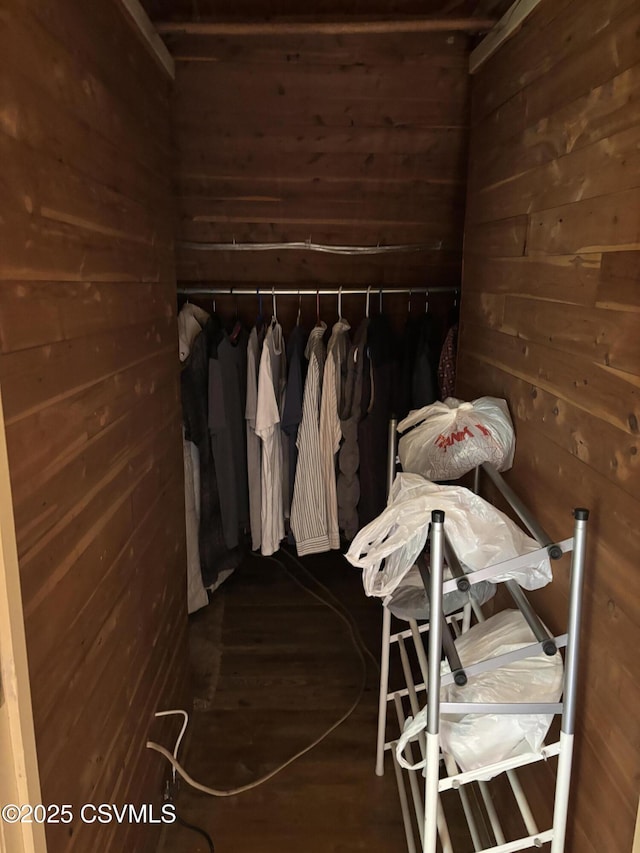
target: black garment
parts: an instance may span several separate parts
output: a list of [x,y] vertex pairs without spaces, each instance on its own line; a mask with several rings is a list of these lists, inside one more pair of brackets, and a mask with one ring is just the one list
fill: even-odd
[[281,422],[281,428],[288,437],[288,444],[289,462],[288,466],[289,492],[290,500],[293,495],[298,454],[297,441],[298,429],[302,419],[302,409],[304,385],[308,363],[304,356],[308,336],[308,332],[297,324],[290,335],[287,347],[288,375],[285,402]]
[[412,409],[416,408],[413,401],[413,375],[420,336],[421,316],[408,315],[402,335],[397,401],[395,412],[399,421],[405,418]]
[[361,409],[363,416],[358,428],[358,440],[360,455],[360,500],[358,506],[359,525],[363,527],[383,511],[387,501],[386,464],[388,445],[388,425],[396,398],[398,366],[396,344],[389,319],[386,315],[379,315],[370,320],[367,337],[367,346],[370,368],[363,377],[363,392]]
[[227,549],[222,528],[220,501],[208,425],[208,399],[209,353],[213,348],[217,353],[217,324],[210,319],[193,343],[190,354],[184,363],[181,375],[181,390],[185,437],[196,445],[199,451],[200,473],[200,510],[199,543],[200,562],[204,585],[208,587],[215,583],[220,571],[237,567],[242,555],[239,548]]
[[430,313],[424,313],[420,319],[417,344],[413,366],[411,392],[411,409],[418,409],[431,404],[439,398],[438,373],[437,373],[440,355],[441,341],[437,323]]
[[245,415],[247,379],[247,355],[248,333],[242,328],[233,340],[226,334],[218,347],[218,360],[220,364],[224,396],[226,425],[230,435],[233,464],[238,525],[247,528],[249,517]]

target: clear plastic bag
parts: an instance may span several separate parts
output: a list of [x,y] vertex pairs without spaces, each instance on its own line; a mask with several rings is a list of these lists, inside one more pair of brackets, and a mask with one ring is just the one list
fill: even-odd
[[[534,715],[466,714],[457,717],[442,715],[440,725],[441,748],[453,757],[463,772],[477,769],[528,752],[538,752],[542,746],[552,720],[552,715]],[[563,664],[560,652],[551,657],[542,653],[533,657],[510,663],[494,670],[471,676],[465,686],[447,685],[441,689],[441,702],[559,702],[563,687]],[[473,627],[455,641],[463,667],[467,666],[535,643],[535,636],[518,610],[505,610]],[[403,749],[426,728],[427,712],[426,707],[414,718],[408,718],[396,750],[398,759],[404,767],[424,768],[424,762],[411,766],[403,756]],[[448,667],[443,663],[443,673],[449,672]],[[482,778],[492,778],[490,773]]]
[[470,402],[463,402],[452,397],[414,411],[397,426],[400,433],[408,431],[399,441],[399,455],[404,472],[416,473],[435,481],[457,479],[484,462],[489,462],[502,472],[512,466],[515,449],[515,436],[506,401],[491,397],[482,397]]
[[[351,564],[363,569],[363,585],[367,595],[384,597],[392,593],[411,569],[425,546],[432,509],[445,510],[445,530],[463,566],[469,570],[481,569],[515,557],[540,550],[538,543],[495,507],[464,487],[432,483],[417,475],[402,472],[395,477],[386,510],[356,535],[346,555]],[[532,556],[531,564],[523,569],[508,571],[492,579],[494,583],[514,578],[523,588],[531,590],[545,586],[553,579],[548,554],[544,550]]]

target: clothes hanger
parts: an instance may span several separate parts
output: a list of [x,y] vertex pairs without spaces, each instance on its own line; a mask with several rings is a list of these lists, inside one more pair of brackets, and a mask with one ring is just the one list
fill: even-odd
[[342,286],[340,286],[338,292],[338,319],[342,321]]
[[411,289],[409,289],[408,308],[408,315],[412,314],[411,313],[411,309],[412,305],[411,303],[412,297],[412,293]]
[[383,292],[382,287],[379,291],[379,314],[382,314],[383,308]]
[[276,302],[275,285],[272,288],[272,310],[271,327],[273,328],[277,323],[277,307]]
[[231,333],[229,337],[230,341],[233,345],[237,345],[239,335],[242,329],[242,325],[239,319],[238,294],[234,294],[235,298],[235,322]]
[[296,326],[300,326],[301,310],[301,293],[299,289],[298,291],[298,309],[297,313]]
[[316,294],[316,323],[319,327],[320,323],[320,308],[319,289],[317,289]]
[[263,325],[263,317],[262,294],[259,288],[256,289],[256,294],[258,298],[258,313],[255,324],[257,331],[260,331]]
[[429,291],[427,290],[425,294],[425,314],[427,314],[429,309],[429,304],[428,300],[429,296]]
[[370,313],[370,294],[371,288],[369,285],[367,288],[366,296],[365,315],[366,319],[369,319]]

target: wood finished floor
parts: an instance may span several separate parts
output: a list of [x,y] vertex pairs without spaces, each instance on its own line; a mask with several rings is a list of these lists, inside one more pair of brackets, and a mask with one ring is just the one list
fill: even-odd
[[[196,704],[181,756],[184,766],[197,781],[222,789],[244,785],[264,775],[322,734],[356,700],[362,681],[362,665],[351,642],[348,628],[335,614],[300,588],[276,562],[249,557],[217,594],[214,603],[191,619],[190,638]],[[368,661],[365,693],[354,714],[321,744],[263,786],[225,800],[209,797],[183,786],[178,801],[181,817],[208,830],[219,853],[401,853],[407,849],[391,762],[383,778],[374,776],[378,673]],[[365,598],[358,573],[340,555],[305,558],[304,565],[344,604],[354,619],[366,644],[378,656],[382,614],[379,602]],[[158,853],[204,853],[208,846],[199,836],[177,825],[166,829]],[[305,578],[285,557],[281,557],[301,580]]]

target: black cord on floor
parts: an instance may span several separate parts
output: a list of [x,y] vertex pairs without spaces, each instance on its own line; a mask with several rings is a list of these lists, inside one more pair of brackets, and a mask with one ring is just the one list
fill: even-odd
[[214,843],[211,838],[205,830],[199,827],[189,823],[181,818],[176,811],[176,821],[182,826],[202,836],[207,842],[209,849],[209,853],[215,853]]

